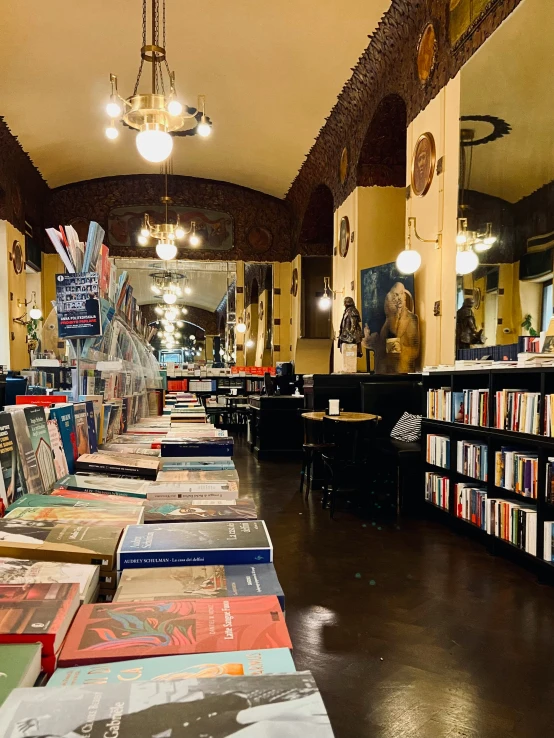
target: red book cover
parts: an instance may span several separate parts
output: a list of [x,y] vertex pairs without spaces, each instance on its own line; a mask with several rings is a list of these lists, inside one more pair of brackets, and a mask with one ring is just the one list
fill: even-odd
[[255,597],[215,598],[211,600],[169,600],[123,604],[114,603],[82,606],[68,634],[59,658],[59,667],[159,656],[257,649],[293,648],[277,597],[273,595]]
[[63,487],[59,487],[54,489],[50,494],[54,496],[62,497],[79,500],[89,500],[97,502],[104,502],[108,505],[115,504],[122,504],[128,506],[132,505],[137,506],[142,506],[144,501],[139,498],[133,498],[125,496],[112,495],[99,493],[84,492],[69,490]]
[[79,584],[43,584],[35,583],[27,585],[0,585],[0,643],[14,644],[18,643],[41,642],[43,657],[55,654],[59,649],[80,602]]
[[67,403],[67,397],[64,395],[25,395],[21,396],[19,394],[16,398],[16,405],[32,405],[49,406],[54,404]]

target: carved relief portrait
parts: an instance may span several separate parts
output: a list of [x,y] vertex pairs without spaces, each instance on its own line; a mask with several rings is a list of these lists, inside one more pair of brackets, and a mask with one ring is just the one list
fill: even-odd
[[434,138],[430,132],[425,132],[417,141],[413,152],[411,170],[411,183],[413,194],[417,197],[423,197],[428,191],[433,180],[436,160],[436,151]]

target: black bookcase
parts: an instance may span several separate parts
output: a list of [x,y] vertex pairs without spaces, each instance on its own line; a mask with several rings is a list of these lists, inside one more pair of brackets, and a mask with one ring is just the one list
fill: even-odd
[[[534,368],[524,369],[507,369],[471,370],[452,372],[434,372],[423,376],[422,447],[424,472],[435,472],[450,479],[449,510],[444,510],[425,499],[425,507],[434,518],[455,528],[458,532],[475,537],[487,546],[491,553],[503,555],[537,572],[541,579],[554,583],[554,564],[544,561],[544,521],[554,521],[554,505],[546,500],[546,470],[548,457],[554,457],[554,438],[545,436],[494,428],[495,410],[495,392],[505,389],[511,389],[540,393],[540,415],[539,428],[542,434],[544,427],[545,395],[554,394],[554,368]],[[487,490],[487,496],[537,506],[537,553],[536,557],[520,549],[508,541],[489,534],[472,523],[456,516],[456,485],[461,482]],[[488,410],[489,426],[485,427],[437,420],[427,418],[427,397],[428,389],[449,388],[453,393],[468,389],[489,389]],[[530,498],[495,485],[495,453],[504,446],[509,447],[538,455],[538,499]],[[487,483],[457,471],[457,442],[463,440],[488,445]],[[450,438],[450,456],[448,470],[426,462],[427,435],[442,435]]]

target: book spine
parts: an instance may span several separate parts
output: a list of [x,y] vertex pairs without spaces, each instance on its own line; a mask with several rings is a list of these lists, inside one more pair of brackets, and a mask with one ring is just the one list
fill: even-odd
[[232,549],[185,551],[158,551],[152,552],[144,551],[139,553],[119,551],[117,557],[117,569],[121,570],[133,568],[156,567],[183,566],[224,565],[255,564],[273,563],[272,548],[261,548],[259,549]]

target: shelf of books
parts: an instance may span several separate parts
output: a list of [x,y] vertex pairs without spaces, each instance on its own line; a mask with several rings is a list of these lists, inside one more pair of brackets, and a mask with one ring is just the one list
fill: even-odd
[[541,577],[554,579],[554,369],[544,367],[528,369],[498,369],[434,372],[424,376],[424,400],[422,432],[425,474],[424,482],[425,500],[430,510],[439,508],[440,519],[462,532],[475,534],[496,553],[505,554],[537,569]]

